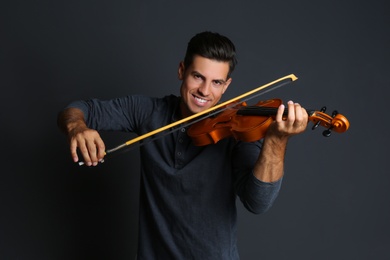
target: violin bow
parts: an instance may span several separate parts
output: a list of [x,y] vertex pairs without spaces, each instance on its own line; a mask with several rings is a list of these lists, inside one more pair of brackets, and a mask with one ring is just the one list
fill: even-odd
[[[162,127],[137,137],[129,140],[111,149],[106,150],[105,153],[106,155],[122,149],[140,141],[162,132],[179,125],[185,123],[194,119],[199,119],[193,121],[189,124],[185,125],[187,126],[197,122],[205,118],[210,116],[210,112],[212,115],[212,111],[219,110],[213,114],[221,112],[229,108],[229,104],[233,103],[240,100],[242,102],[247,101],[255,97],[259,96],[268,92],[276,89],[282,86],[298,79],[294,74],[290,74],[270,82],[233,98],[222,103],[216,105],[208,109],[187,117]],[[79,165],[83,165],[85,162],[79,162]],[[268,91],[259,92],[265,89]],[[204,115],[208,115],[204,117],[200,117]]]

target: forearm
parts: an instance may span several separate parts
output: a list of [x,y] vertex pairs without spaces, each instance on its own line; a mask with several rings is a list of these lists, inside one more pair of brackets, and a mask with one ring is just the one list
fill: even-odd
[[250,211],[257,214],[267,211],[273,204],[279,192],[284,170],[284,156],[286,148],[287,140],[277,140],[270,138],[264,140],[262,149],[256,162],[253,169],[253,174],[248,175],[245,179],[245,183],[240,190],[240,198],[246,208]]
[[270,183],[277,181],[283,177],[284,167],[284,160],[288,139],[287,137],[281,137],[271,136],[264,139],[263,147],[258,159],[254,167],[253,173],[255,177],[261,181]]
[[61,131],[68,135],[77,128],[87,128],[82,110],[81,110],[77,108],[67,108],[65,109],[59,113],[57,120],[58,127],[59,127]]
[[303,132],[306,128],[308,119],[308,115],[305,109],[298,104],[290,101],[288,103],[288,112],[287,116],[284,115],[285,107],[284,105],[279,106],[275,120],[269,127],[265,137],[262,151],[254,167],[254,175],[260,180],[266,182],[274,182],[278,180],[283,176],[284,168],[284,160],[288,139],[292,136]]
[[232,161],[233,165],[235,190],[241,201],[245,207],[247,209],[251,212],[258,214],[265,212],[272,206],[278,194],[282,180],[281,178],[274,182],[268,182],[260,180],[254,173],[254,168],[260,158],[259,155],[264,144],[263,139],[262,141],[250,143],[241,142],[237,145],[233,155]]

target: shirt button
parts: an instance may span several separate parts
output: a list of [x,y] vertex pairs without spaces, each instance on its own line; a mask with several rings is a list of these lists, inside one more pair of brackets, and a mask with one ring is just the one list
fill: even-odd
[[187,130],[185,128],[181,128],[181,132],[185,133],[184,132]]
[[180,156],[183,154],[181,152],[177,152],[177,155]]
[[179,141],[179,143],[183,143],[183,139],[181,138],[177,141]]

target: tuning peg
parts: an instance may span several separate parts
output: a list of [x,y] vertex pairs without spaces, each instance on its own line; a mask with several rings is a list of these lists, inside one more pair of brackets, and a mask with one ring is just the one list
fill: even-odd
[[320,125],[320,121],[316,121],[318,122],[312,126],[312,130],[314,130]]
[[331,128],[328,129],[323,131],[323,133],[322,133],[324,137],[330,137],[332,132]]
[[[321,122],[319,121],[318,121],[313,125],[312,130],[314,130],[319,126]],[[325,112],[327,108],[328,107],[324,106],[320,109],[320,112],[326,113]]]

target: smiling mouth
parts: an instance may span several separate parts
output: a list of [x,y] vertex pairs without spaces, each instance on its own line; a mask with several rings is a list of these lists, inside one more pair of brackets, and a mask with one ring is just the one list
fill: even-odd
[[208,100],[201,98],[197,96],[193,95],[194,98],[197,103],[201,104],[205,104],[209,101]]

